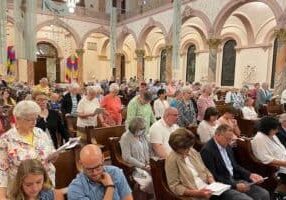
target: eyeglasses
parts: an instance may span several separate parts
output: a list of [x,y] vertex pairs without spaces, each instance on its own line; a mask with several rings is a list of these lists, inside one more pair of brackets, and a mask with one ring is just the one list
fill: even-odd
[[88,173],[90,174],[94,172],[94,171],[98,172],[98,171],[102,170],[102,169],[104,165],[102,164],[104,163],[100,164],[92,168],[87,168],[83,166],[84,170]]

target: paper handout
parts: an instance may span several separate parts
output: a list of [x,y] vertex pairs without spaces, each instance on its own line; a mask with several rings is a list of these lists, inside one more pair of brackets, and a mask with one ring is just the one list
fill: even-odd
[[66,150],[71,149],[75,147],[80,144],[80,138],[82,137],[78,136],[80,137],[73,138],[69,138],[69,141],[65,143],[65,144],[61,146],[54,152],[48,156],[45,160],[48,162],[53,159],[53,158],[58,156],[58,154],[59,154]]
[[227,190],[231,188],[231,186],[229,185],[218,182],[214,182],[209,185],[205,187],[207,188],[205,189],[208,189],[212,191],[212,195],[216,195],[218,196],[220,195]]

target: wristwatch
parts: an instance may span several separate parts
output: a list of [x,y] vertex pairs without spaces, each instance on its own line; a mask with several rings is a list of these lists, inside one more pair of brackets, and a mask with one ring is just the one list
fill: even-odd
[[111,184],[109,185],[105,185],[104,187],[106,188],[110,187],[115,188],[115,185]]

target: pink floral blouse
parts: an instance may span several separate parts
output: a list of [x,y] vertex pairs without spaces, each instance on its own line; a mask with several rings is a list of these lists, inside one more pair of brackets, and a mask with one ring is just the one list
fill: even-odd
[[210,107],[215,107],[215,104],[213,100],[210,96],[206,97],[202,95],[198,98],[197,102],[198,112],[197,120],[200,121],[202,121],[204,119],[204,115],[207,108]]
[[19,166],[22,160],[29,159],[37,159],[41,160],[43,164],[46,169],[49,176],[53,183],[55,183],[55,168],[53,164],[44,162],[48,155],[55,151],[51,138],[45,132],[38,128],[34,128],[33,131],[34,134],[33,145],[27,143],[22,136],[18,133],[16,128],[11,128],[11,129],[2,135],[1,134],[0,141],[0,187],[4,187],[8,188],[8,192],[10,190],[9,186],[11,185],[11,181],[13,181],[16,175],[18,166]]

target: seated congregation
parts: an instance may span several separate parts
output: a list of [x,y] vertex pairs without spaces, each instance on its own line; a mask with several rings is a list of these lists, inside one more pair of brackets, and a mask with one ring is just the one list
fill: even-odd
[[[87,85],[82,87],[75,83],[70,84],[66,90],[61,91],[46,84],[45,79],[40,84],[30,89],[23,99],[14,94],[12,87],[5,87],[4,92],[10,94],[13,101],[1,101],[0,170],[0,200],[25,200],[39,199],[48,200],[56,199],[85,200],[146,200],[150,199],[167,200],[187,199],[192,200],[266,200],[275,199],[277,195],[286,196],[286,115],[281,104],[269,99],[264,101],[259,97],[260,93],[258,87],[256,102],[252,97],[253,91],[244,86],[241,90],[224,91],[211,85],[189,84],[182,85],[171,83],[166,86],[160,82],[153,85],[137,81],[104,83],[107,85]],[[80,136],[80,145],[56,154],[55,150],[72,138]],[[219,182],[225,188],[219,192],[211,186]],[[223,95],[218,97],[218,89]],[[265,91],[267,84],[262,84]]]

